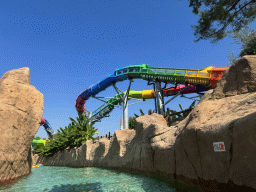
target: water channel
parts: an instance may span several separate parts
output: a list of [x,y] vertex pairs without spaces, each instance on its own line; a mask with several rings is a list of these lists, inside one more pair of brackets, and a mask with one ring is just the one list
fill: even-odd
[[166,183],[160,181],[153,178],[142,175],[133,175],[133,174],[116,171],[90,167],[80,168],[59,167],[53,166],[46,166],[42,167],[38,167],[32,168],[32,173],[29,175],[4,186],[0,187],[0,191],[7,192],[128,192],[132,191],[141,192],[176,192],[176,189],[172,187]]

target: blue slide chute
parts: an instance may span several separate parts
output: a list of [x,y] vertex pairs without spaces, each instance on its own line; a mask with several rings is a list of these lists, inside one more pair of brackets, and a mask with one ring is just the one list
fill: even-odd
[[85,101],[89,99],[89,97],[94,96],[100,92],[104,90],[113,84],[115,84],[117,81],[116,72],[114,72],[110,74],[109,73],[108,77],[107,77],[100,81],[98,83],[91,86],[83,92],[77,97],[75,106],[78,113],[78,115],[82,115],[85,111],[84,107]]
[[48,121],[43,117],[42,116],[41,123],[40,124],[44,126],[45,130],[46,131],[48,136],[50,140],[53,140],[53,136],[54,132]]

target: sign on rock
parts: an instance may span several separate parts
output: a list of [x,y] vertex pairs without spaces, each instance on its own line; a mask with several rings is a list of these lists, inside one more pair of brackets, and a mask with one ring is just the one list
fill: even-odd
[[220,152],[225,151],[225,147],[224,142],[213,142],[214,151],[216,152]]

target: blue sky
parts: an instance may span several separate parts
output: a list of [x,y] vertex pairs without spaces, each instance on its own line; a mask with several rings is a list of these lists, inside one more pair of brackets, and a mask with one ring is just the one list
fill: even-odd
[[[11,0],[0,2],[0,76],[10,70],[25,67],[30,67],[31,84],[44,95],[44,111],[43,116],[48,120],[55,131],[61,127],[63,128],[70,123],[69,117],[76,118],[77,114],[75,107],[76,97],[91,85],[96,83],[118,68],[136,64],[147,64],[152,67],[189,68],[200,69],[210,66],[220,67],[228,65],[227,55],[229,54],[228,49],[233,50],[236,56],[240,51],[240,45],[234,43],[233,39],[226,38],[217,44],[212,44],[208,41],[193,42],[196,38],[190,25],[196,25],[199,17],[193,14],[188,1],[184,0],[178,1],[163,0],[159,1],[147,0],[124,0],[120,1],[114,0],[92,0],[88,1],[74,0],[64,0],[60,1],[54,0]],[[111,115],[94,125],[101,136],[119,129],[120,124],[121,110],[117,108],[112,111]],[[154,100],[148,100],[138,104],[129,106],[129,115],[139,114],[139,107],[145,112],[154,108]],[[180,111],[179,104],[186,108],[194,101],[192,100],[178,97],[166,106],[171,109]],[[131,90],[146,90],[153,89],[152,85],[148,86],[146,81],[135,79],[131,86]],[[94,111],[104,103],[92,98],[85,103],[86,110]],[[111,87],[96,95],[111,97],[116,94],[115,89]],[[123,91],[127,89],[129,82],[119,82],[116,86]],[[41,125],[36,135],[42,137],[48,137]],[[255,29],[255,21],[250,26]],[[190,94],[191,98],[197,94]]]

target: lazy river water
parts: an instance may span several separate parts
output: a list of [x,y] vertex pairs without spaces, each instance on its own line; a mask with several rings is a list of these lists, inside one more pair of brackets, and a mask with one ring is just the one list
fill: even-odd
[[168,184],[146,176],[140,175],[135,175],[127,173],[122,172],[90,167],[80,168],[57,167],[53,166],[46,166],[42,167],[38,167],[32,168],[32,172],[31,174],[16,181],[14,183],[8,184],[0,188],[1,191],[6,192],[33,192],[31,191],[40,192],[128,192],[132,191],[141,192],[176,192],[176,189],[171,187]]

